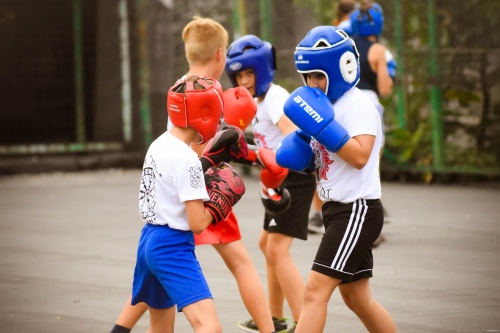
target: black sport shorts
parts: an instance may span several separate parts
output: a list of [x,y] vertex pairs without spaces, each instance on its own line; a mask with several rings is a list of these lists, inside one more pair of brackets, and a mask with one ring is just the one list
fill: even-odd
[[379,199],[371,200],[359,199],[352,203],[327,202],[323,206],[323,219],[326,229],[322,239],[311,270],[339,279],[344,283],[356,281],[362,278],[372,277],[373,263],[372,249],[374,242],[381,233],[384,218],[382,204]]
[[309,213],[314,193],[316,189],[316,178],[314,174],[304,174],[296,172],[290,170],[281,187],[287,188],[290,193],[291,199],[291,204],[289,209],[283,213],[278,215],[273,215],[266,212],[264,219],[264,229],[270,233],[278,233],[300,239],[307,240],[308,233],[307,229],[308,225]]

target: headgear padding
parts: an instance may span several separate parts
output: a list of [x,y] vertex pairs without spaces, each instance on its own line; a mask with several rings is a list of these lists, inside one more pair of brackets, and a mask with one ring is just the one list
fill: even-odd
[[330,26],[320,26],[314,28],[308,32],[303,40],[299,42],[294,54],[296,70],[301,74],[305,85],[307,85],[306,73],[316,72],[320,72],[325,75],[327,81],[325,94],[329,97],[330,101],[334,102],[350,89],[358,83],[360,76],[359,54],[354,42],[343,30]]
[[226,71],[234,87],[238,86],[236,80],[236,74],[244,70],[251,69],[255,72],[255,97],[262,96],[267,90],[274,78],[274,72],[276,68],[275,59],[275,51],[271,44],[263,41],[255,35],[245,35],[234,41],[228,48],[226,60]]
[[173,125],[182,128],[191,127],[197,131],[201,138],[200,144],[204,143],[213,137],[217,130],[223,111],[224,105],[222,96],[223,92],[220,83],[216,80],[209,77],[204,77],[200,78],[192,76],[179,81],[169,89],[167,99],[167,107],[168,115]]

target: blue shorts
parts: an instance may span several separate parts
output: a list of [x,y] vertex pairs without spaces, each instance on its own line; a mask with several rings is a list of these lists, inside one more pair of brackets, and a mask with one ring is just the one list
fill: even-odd
[[150,307],[157,309],[169,308],[176,305],[179,312],[186,306],[204,299],[213,298],[195,254],[194,237],[192,232],[173,229],[167,226],[162,226],[146,224],[142,230],[137,253],[137,259],[134,274],[132,297],[132,306],[143,301]]

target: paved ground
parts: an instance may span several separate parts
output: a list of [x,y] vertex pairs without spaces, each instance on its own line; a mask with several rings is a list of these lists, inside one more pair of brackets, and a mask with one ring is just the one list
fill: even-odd
[[[137,210],[139,170],[113,171],[2,177],[0,183],[0,332],[18,333],[93,332],[108,333],[130,291],[136,245],[142,225]],[[391,222],[383,228],[387,241],[375,250],[375,276],[372,280],[373,294],[392,314],[401,333],[500,332],[500,186],[454,186],[383,183],[383,201],[391,215]],[[218,311],[226,332],[241,332],[235,325],[236,321],[248,317],[239,297],[236,284],[215,251],[209,246],[202,246],[197,252],[215,297]],[[257,239],[261,229],[262,210],[258,197],[257,182],[254,176],[246,176],[247,194],[235,208],[246,244],[265,282],[264,260],[257,247]],[[325,332],[366,332],[355,316],[348,310],[335,293],[331,300]],[[295,241],[293,255],[305,279],[321,236],[313,235],[307,242]],[[192,332],[181,313],[177,321],[177,332]],[[134,332],[146,332],[148,318],[144,317]]]

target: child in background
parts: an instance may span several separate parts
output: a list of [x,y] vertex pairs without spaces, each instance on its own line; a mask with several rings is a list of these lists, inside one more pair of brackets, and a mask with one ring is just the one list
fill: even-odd
[[352,35],[352,29],[350,19],[350,15],[353,10],[358,6],[357,2],[354,0],[340,0],[336,2],[334,9],[334,18],[332,22],[333,26],[335,26],[340,29],[344,30],[348,35]]
[[[307,240],[307,233],[308,213],[315,187],[315,177],[311,174],[306,174],[290,171],[280,187],[286,188],[290,194],[291,200],[290,207],[283,212],[271,211],[272,207],[267,206],[264,218],[263,228],[259,241],[259,246],[266,259],[267,279],[268,283],[269,305],[274,322],[276,331],[293,332],[295,324],[288,331],[284,313],[284,299],[286,299],[291,311],[295,323],[298,319],[302,305],[303,289],[303,279],[290,254],[290,248],[294,238]],[[226,70],[234,86],[245,86],[255,98],[257,105],[257,113],[252,123],[256,147],[276,150],[278,144],[285,135],[294,131],[296,127],[283,112],[283,106],[289,94],[285,89],[273,82],[276,66],[274,49],[270,43],[264,41],[253,35],[245,35],[233,42],[228,49],[226,65]],[[257,332],[261,325],[253,320],[244,320],[239,323],[239,327],[250,332]],[[271,201],[264,201],[267,205],[274,206]]]

